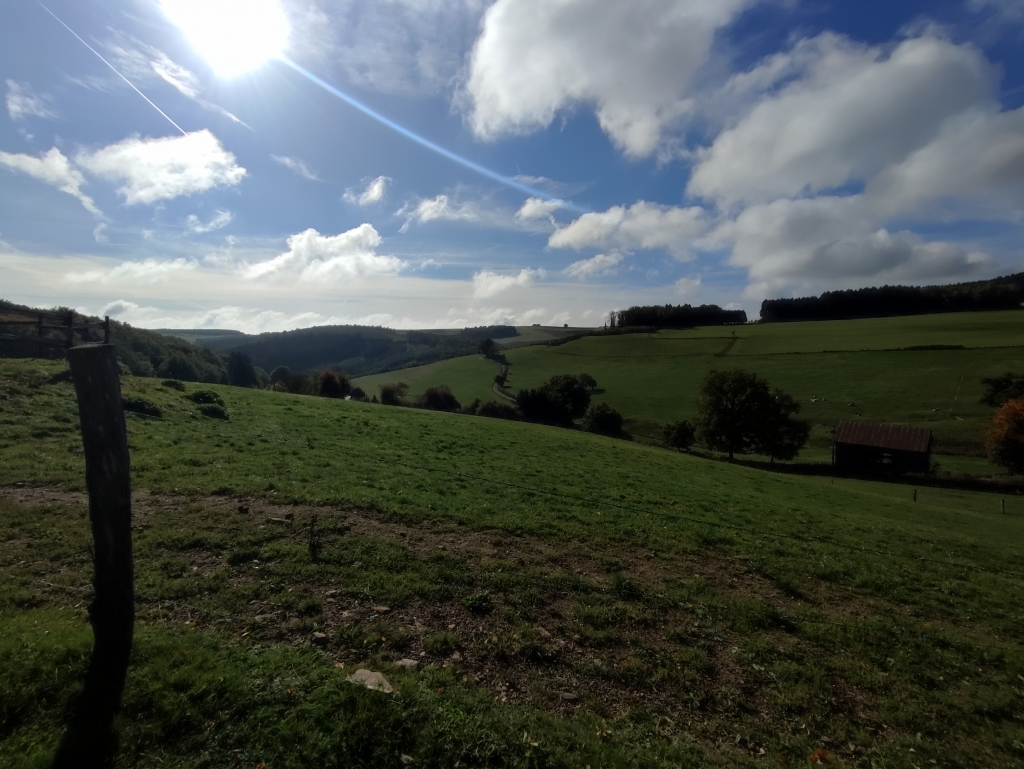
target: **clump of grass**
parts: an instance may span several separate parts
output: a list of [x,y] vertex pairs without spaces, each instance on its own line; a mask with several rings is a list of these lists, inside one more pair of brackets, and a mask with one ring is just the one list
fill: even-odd
[[200,406],[200,412],[205,416],[228,421],[229,417],[227,410],[222,405],[214,404],[205,404]]
[[186,392],[186,387],[184,383],[178,380],[172,379],[166,379],[161,382],[161,385],[170,389],[182,392]]
[[162,417],[162,411],[158,406],[143,398],[135,396],[126,395],[122,397],[122,404],[125,411],[129,412],[157,418]]
[[424,649],[429,654],[439,656],[449,655],[457,649],[458,640],[455,634],[450,631],[442,631],[425,637],[423,644]]
[[618,597],[624,600],[637,600],[643,597],[643,593],[642,588],[633,580],[621,574],[616,574],[613,578],[610,587],[610,591]]
[[197,404],[215,404],[224,407],[224,402],[219,394],[211,390],[197,390],[184,397],[189,400]]
[[488,592],[478,592],[470,595],[463,599],[462,604],[472,612],[476,614],[483,615],[491,613],[494,608],[494,603],[492,598]]

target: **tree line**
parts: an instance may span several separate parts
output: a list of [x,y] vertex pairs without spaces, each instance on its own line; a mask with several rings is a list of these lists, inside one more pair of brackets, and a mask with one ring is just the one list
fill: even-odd
[[1024,301],[1024,272],[990,280],[928,287],[888,286],[827,292],[815,297],[770,299],[762,301],[760,317],[762,322],[779,322],[850,319],[958,312],[1019,309]]
[[715,305],[703,305],[695,307],[688,304],[678,305],[667,304],[651,306],[634,306],[627,309],[610,313],[608,329],[612,330],[633,327],[647,327],[653,330],[660,329],[677,329],[701,326],[746,323],[748,319],[744,310],[728,310]]

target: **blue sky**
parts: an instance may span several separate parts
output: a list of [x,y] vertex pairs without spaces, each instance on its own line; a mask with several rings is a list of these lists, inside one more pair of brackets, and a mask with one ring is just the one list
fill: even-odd
[[56,0],[11,0],[1,13],[0,73],[7,115],[0,116],[0,297],[36,305],[67,305],[141,325],[234,328],[254,332],[328,323],[370,323],[404,327],[455,327],[503,322],[599,325],[610,310],[636,304],[710,302],[743,308],[755,319],[761,299],[886,283],[924,284],[985,278],[1024,268],[1024,0],[852,3],[821,0],[219,0]]

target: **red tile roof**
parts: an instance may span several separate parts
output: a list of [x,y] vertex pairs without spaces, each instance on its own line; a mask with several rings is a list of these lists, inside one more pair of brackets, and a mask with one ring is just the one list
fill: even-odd
[[866,421],[841,421],[836,428],[834,438],[835,442],[839,443],[877,447],[893,450],[928,453],[931,441],[931,431],[926,428]]

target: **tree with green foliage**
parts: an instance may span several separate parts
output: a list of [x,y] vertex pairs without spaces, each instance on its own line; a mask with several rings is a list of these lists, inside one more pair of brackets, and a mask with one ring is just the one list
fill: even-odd
[[799,405],[787,394],[780,390],[771,391],[766,381],[755,374],[740,370],[710,371],[700,386],[694,424],[697,436],[709,449],[727,452],[731,461],[736,453],[767,453],[774,459],[792,459],[804,445],[809,434],[809,424],[793,418],[793,414],[799,412]]
[[665,425],[663,432],[663,440],[666,446],[688,452],[691,448],[695,441],[695,435],[693,427],[690,422],[683,420]]
[[1000,407],[1008,401],[1024,399],[1024,374],[1018,375],[1009,372],[1001,376],[990,378],[984,378],[980,381],[986,387],[980,403],[995,407]]
[[438,411],[447,411],[451,412],[460,410],[461,405],[446,385],[440,385],[440,386],[428,388],[425,392],[418,397],[415,402],[416,407],[421,408]]
[[807,421],[793,418],[800,410],[800,405],[788,394],[776,387],[771,394],[771,407],[765,415],[761,428],[761,434],[755,450],[761,453],[769,455],[772,464],[776,458],[785,461],[793,459],[805,445],[810,433],[810,425]]
[[248,355],[238,351],[234,351],[229,354],[226,367],[228,383],[230,385],[240,387],[251,387],[257,383],[257,377],[254,365]]
[[380,394],[380,403],[394,406],[401,405],[402,398],[404,398],[408,390],[408,385],[402,382],[382,384],[379,386]]
[[591,394],[595,392],[597,388],[597,382],[595,378],[589,374],[583,373],[576,376],[581,385]]
[[987,437],[987,452],[989,460],[994,464],[1016,473],[1024,473],[1024,399],[1007,400],[995,415]]
[[583,417],[582,426],[585,431],[612,437],[618,437],[623,435],[623,416],[606,403],[599,402],[591,405]]
[[555,376],[539,388],[520,390],[516,397],[517,407],[527,421],[564,426],[571,426],[573,421],[584,416],[590,404],[590,394],[576,376],[566,374]]
[[273,369],[270,375],[270,380],[272,384],[285,381],[293,375],[290,367],[281,365]]

